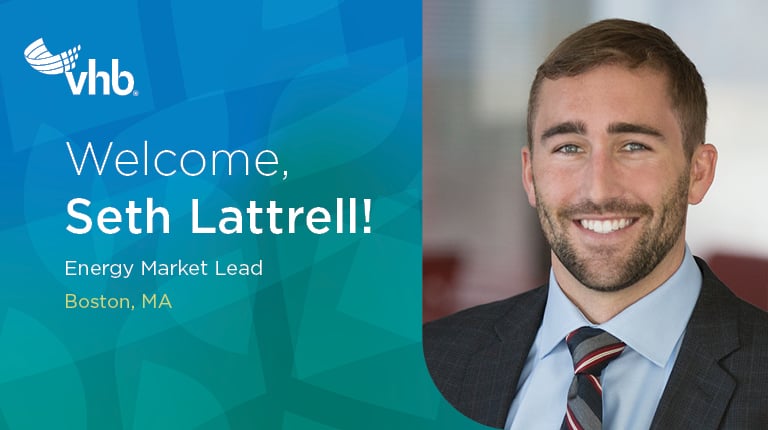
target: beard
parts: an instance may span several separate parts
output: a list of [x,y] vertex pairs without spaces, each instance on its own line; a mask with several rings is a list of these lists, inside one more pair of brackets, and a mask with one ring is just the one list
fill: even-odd
[[[687,168],[676,182],[674,187],[664,194],[660,206],[656,209],[645,203],[635,203],[620,199],[610,199],[599,204],[589,201],[585,201],[553,210],[544,201],[533,183],[537,204],[537,211],[544,234],[553,252],[568,271],[583,285],[595,291],[608,292],[620,291],[633,285],[650,274],[667,255],[677,242],[684,228],[687,211],[687,199],[689,183],[689,175]],[[583,217],[590,215],[599,215],[604,213],[619,214],[630,214],[634,217],[641,216],[646,222],[639,234],[639,238],[626,250],[611,246],[581,250],[577,249],[572,238],[568,234],[568,230],[573,224],[574,216],[578,214]]]

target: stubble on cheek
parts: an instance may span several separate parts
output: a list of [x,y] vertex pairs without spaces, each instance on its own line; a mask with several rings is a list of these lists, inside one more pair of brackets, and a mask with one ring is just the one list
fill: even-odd
[[[554,210],[546,204],[534,183],[534,190],[537,201],[537,211],[544,234],[554,253],[566,269],[583,285],[594,290],[606,292],[617,291],[627,288],[647,276],[671,250],[682,232],[687,210],[688,171],[677,179],[675,186],[664,195],[657,214],[649,204],[630,202],[620,199],[613,199],[599,204],[589,201],[584,201]],[[569,236],[575,216],[601,215],[606,213],[617,214],[629,214],[645,221],[645,225],[636,227],[642,228],[637,240],[624,250],[607,247],[578,251],[574,239]]]

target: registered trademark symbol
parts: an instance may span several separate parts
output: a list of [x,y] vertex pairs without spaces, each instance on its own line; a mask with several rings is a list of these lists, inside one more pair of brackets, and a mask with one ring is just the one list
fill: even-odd
[[137,90],[135,91],[133,91],[133,96],[137,96],[139,95],[139,91]]

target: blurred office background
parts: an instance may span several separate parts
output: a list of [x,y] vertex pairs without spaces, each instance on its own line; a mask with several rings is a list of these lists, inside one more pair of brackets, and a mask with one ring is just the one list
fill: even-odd
[[716,179],[703,203],[689,208],[688,242],[694,254],[707,258],[715,270],[741,296],[768,310],[768,138],[768,30],[768,3],[755,0],[724,2],[713,0],[652,0],[621,2],[608,0],[536,1],[508,0],[424,0],[424,117],[424,317],[426,321],[469,306],[514,295],[542,284],[547,278],[550,254],[541,234],[534,209],[529,206],[521,184],[520,149],[525,141],[525,113],[529,86],[537,66],[562,38],[591,22],[608,17],[630,18],[657,26],[669,34],[697,66],[707,86],[709,101],[707,140],[720,150]]

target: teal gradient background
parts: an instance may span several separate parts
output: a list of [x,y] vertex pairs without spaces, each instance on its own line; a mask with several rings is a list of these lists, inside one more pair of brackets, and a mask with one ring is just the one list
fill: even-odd
[[[0,1],[0,171],[2,211],[0,217],[0,429],[426,429],[481,428],[448,407],[432,384],[423,362],[421,339],[421,4],[406,0],[388,2],[317,0],[201,3],[163,0],[128,2]],[[91,168],[78,177],[64,142],[82,150],[89,141],[102,151],[111,140],[116,150],[130,148],[140,152],[145,139],[154,150],[243,150],[253,155],[266,148],[276,152],[289,177],[231,176],[119,176],[112,169],[100,176]],[[371,234],[274,234],[191,235],[191,198],[201,200],[201,217],[216,220],[221,207],[274,200],[284,207],[335,207],[336,197],[371,199]],[[135,77],[135,95],[72,95],[63,76],[45,76],[31,69],[24,59],[23,48],[41,36],[54,54],[81,43],[76,73],[84,71],[90,57],[105,71],[113,57]],[[67,202],[79,196],[93,201],[92,209],[108,206],[123,208],[130,199],[140,205],[149,197],[170,211],[170,234],[106,234],[96,231],[83,235],[68,234]],[[95,263],[157,261],[263,262],[262,277],[156,277],[135,275],[127,279],[65,276],[65,260]],[[137,304],[143,294],[169,294],[173,309],[141,310],[64,309],[64,295],[129,297]]]

